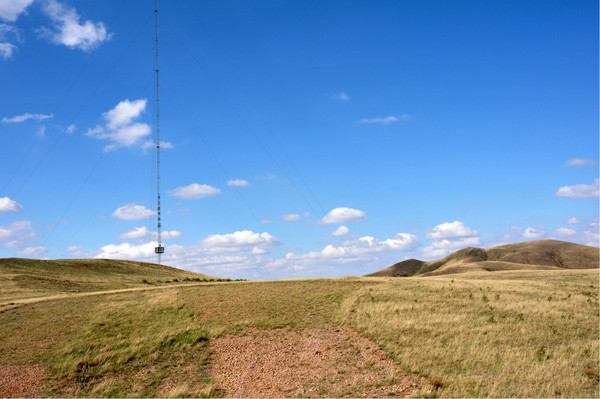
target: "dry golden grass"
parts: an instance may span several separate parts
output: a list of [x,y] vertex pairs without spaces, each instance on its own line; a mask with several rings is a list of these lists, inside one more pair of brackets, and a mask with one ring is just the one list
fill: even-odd
[[441,397],[598,397],[599,322],[598,305],[598,274],[597,270],[581,271],[565,271],[529,271],[458,275],[432,278],[378,279],[380,284],[363,288],[347,299],[343,306],[350,323],[363,333],[390,351],[402,366],[429,378],[432,384],[438,387],[436,394]]

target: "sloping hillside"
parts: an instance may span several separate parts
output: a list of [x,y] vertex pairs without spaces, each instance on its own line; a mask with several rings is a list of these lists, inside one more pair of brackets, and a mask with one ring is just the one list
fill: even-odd
[[[149,284],[156,284],[158,279],[157,264],[119,260],[97,259],[49,260],[40,260],[16,258],[0,258],[0,299],[9,298],[21,298],[41,296],[59,293],[98,291],[145,286]],[[182,270],[162,265],[161,270],[162,281],[166,283],[192,281],[196,281],[204,279],[214,279],[214,277]]]
[[442,259],[426,262],[412,259],[397,263],[385,269],[366,275],[366,277],[392,277],[420,275],[427,276],[475,271],[523,270],[566,269],[590,269],[599,267],[599,248],[555,240],[539,240],[505,245],[489,248],[480,248],[468,247],[455,252]]

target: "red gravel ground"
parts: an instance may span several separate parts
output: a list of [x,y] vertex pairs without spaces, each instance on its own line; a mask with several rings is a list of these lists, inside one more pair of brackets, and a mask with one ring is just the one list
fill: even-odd
[[37,366],[26,366],[4,365],[0,365],[0,398],[28,397],[39,397],[41,392],[45,388],[44,384],[46,373],[44,368]]
[[423,379],[405,372],[375,344],[348,327],[332,328],[328,330],[314,329],[299,331],[281,331],[249,329],[242,335],[228,336],[211,339],[212,375],[218,387],[226,397],[346,397],[408,397],[427,393],[420,389],[427,385]]

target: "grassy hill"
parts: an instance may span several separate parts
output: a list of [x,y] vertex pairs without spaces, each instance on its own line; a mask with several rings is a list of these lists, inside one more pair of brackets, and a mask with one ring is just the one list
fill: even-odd
[[555,240],[538,240],[487,248],[480,248],[468,247],[455,252],[442,259],[427,262],[412,259],[397,263],[385,269],[366,275],[366,277],[390,277],[429,276],[478,271],[544,270],[579,269],[591,269],[599,267],[599,248]]
[[[49,260],[40,260],[16,258],[0,258],[0,302],[10,299],[19,299],[73,292],[86,292],[139,287],[157,283],[158,277],[157,265],[149,263],[119,260],[95,259]],[[214,277],[182,270],[166,266],[161,266],[162,282],[175,282],[196,281],[204,279],[214,279]]]
[[[463,273],[422,278],[354,278],[173,285],[142,291],[86,296],[79,294],[48,301],[20,305],[0,313],[0,396],[46,397],[237,397],[231,387],[242,384],[244,375],[233,373],[228,383],[218,378],[219,364],[227,370],[234,366],[271,384],[263,397],[404,397],[411,392],[397,390],[405,374],[391,373],[375,380],[379,365],[364,356],[380,348],[411,376],[416,375],[413,397],[598,397],[599,316],[597,270],[571,270],[559,269]],[[267,371],[279,352],[284,352],[292,366],[276,381]],[[261,350],[244,359],[242,346],[231,346],[224,361],[215,352],[236,342],[249,342]],[[347,379],[355,366],[362,364],[363,383]],[[371,340],[368,348],[357,345],[364,337]],[[314,342],[322,342],[325,346],[308,352]],[[362,338],[346,333],[352,327]],[[369,394],[380,386],[384,394]],[[328,355],[331,361],[324,366],[321,362]],[[11,383],[14,391],[1,390]],[[283,365],[277,362],[272,371]],[[255,392],[248,397],[261,397]]]

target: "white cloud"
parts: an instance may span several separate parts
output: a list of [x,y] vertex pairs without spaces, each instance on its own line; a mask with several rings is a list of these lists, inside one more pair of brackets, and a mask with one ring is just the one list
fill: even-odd
[[147,99],[140,99],[132,101],[127,99],[120,102],[112,109],[102,114],[107,121],[106,127],[98,126],[92,129],[88,129],[86,136],[98,139],[106,139],[111,142],[104,149],[107,151],[115,150],[121,147],[130,147],[138,145],[143,149],[148,148],[147,141],[143,143],[142,139],[151,133],[151,129],[149,125],[144,123],[133,123],[134,119],[138,118],[145,110],[147,103]]
[[249,182],[245,180],[241,179],[232,179],[234,180],[229,180],[227,181],[227,185],[231,187],[245,187],[249,185]]
[[8,197],[4,197],[0,198],[0,215],[1,213],[10,212],[21,212],[22,210],[22,205],[18,204],[17,202],[13,200]]
[[577,218],[575,217],[571,217],[573,218],[569,218],[565,223],[568,225],[573,225],[582,224],[583,222]]
[[367,216],[363,211],[356,209],[345,207],[339,207],[331,210],[326,216],[322,218],[320,222],[324,224],[346,223],[349,222],[358,222],[367,220]]
[[475,230],[472,230],[462,222],[458,221],[452,222],[447,222],[436,226],[428,232],[426,233],[426,237],[430,239],[437,239],[450,238],[463,237],[478,236],[479,232]]
[[80,24],[80,17],[75,8],[67,8],[55,0],[47,0],[44,6],[44,11],[52,20],[54,24],[54,32],[47,28],[42,28],[37,31],[42,35],[46,37],[56,44],[61,44],[71,48],[76,48],[85,51],[95,48],[105,41],[109,40],[111,36],[102,22],[93,22],[88,20]]
[[146,219],[155,215],[157,213],[149,209],[144,206],[135,204],[133,203],[129,203],[119,208],[112,213],[112,217],[123,220],[137,220]]
[[42,114],[38,114],[24,113],[26,114],[15,116],[10,118],[4,117],[2,120],[3,123],[20,123],[28,120],[31,119],[35,120],[40,121],[48,119],[53,118],[53,114],[48,115]]
[[0,3],[0,19],[11,22],[15,22],[21,14],[25,12],[27,7],[35,0],[2,0]]
[[237,231],[231,234],[218,235],[218,234],[208,236],[207,238],[201,241],[202,246],[211,250],[211,251],[235,248],[253,247],[266,248],[271,248],[282,244],[281,242],[273,236],[266,232],[261,233],[257,233],[247,230],[242,231]]
[[301,220],[301,216],[298,214],[284,214],[280,216],[280,219],[287,222],[293,222]]
[[562,227],[558,228],[552,232],[552,236],[561,237],[566,237],[573,236],[577,234],[576,230],[570,228]]
[[524,238],[529,239],[534,239],[539,238],[545,235],[546,231],[544,227],[542,226],[538,226],[537,228],[529,227],[525,229],[522,235]]
[[220,190],[214,187],[208,185],[202,184],[193,183],[187,186],[184,186],[168,191],[168,194],[172,196],[184,199],[196,199],[208,196],[221,194]]
[[594,160],[586,158],[574,158],[565,162],[564,166],[571,167],[577,167],[592,166],[597,164]]
[[437,225],[426,233],[426,237],[433,240],[430,246],[423,248],[422,252],[423,256],[428,259],[444,257],[453,250],[469,246],[480,245],[481,241],[479,236],[479,232],[470,228],[460,221],[448,222]]
[[387,124],[391,123],[398,122],[401,120],[410,120],[411,118],[410,116],[406,114],[401,114],[403,115],[396,116],[392,115],[384,117],[379,116],[371,118],[365,118],[361,119],[358,123],[365,124],[371,124],[378,123]]
[[[151,231],[144,226],[140,227],[135,227],[124,232],[117,238],[124,239],[144,239],[148,238],[157,239],[159,233]],[[161,231],[161,240],[165,240],[176,239],[182,236],[182,233],[175,230],[170,231]]]
[[74,133],[76,129],[76,125],[72,124],[68,126],[65,130],[66,133],[70,134]]
[[269,224],[273,223],[273,221],[268,219],[264,219],[259,222],[262,224]]
[[11,57],[12,57],[13,53],[17,50],[17,46],[11,43],[5,42],[0,42],[0,55],[3,59],[7,59]]
[[600,179],[596,178],[592,185],[580,184],[569,186],[563,186],[559,188],[555,195],[560,197],[573,198],[587,198],[598,197],[600,194]]
[[350,233],[350,229],[347,227],[343,225],[341,226],[340,226],[332,233],[330,234],[333,236],[344,236]]
[[17,256],[24,256],[33,258],[37,258],[41,257],[44,253],[48,252],[48,249],[44,247],[40,246],[36,247],[27,247],[23,249],[16,252]]
[[37,234],[33,227],[33,223],[30,221],[16,221],[6,225],[0,225],[0,242],[5,242],[5,246],[11,248],[21,248],[33,239]]
[[41,126],[38,130],[36,134],[39,137],[45,137],[46,127],[47,126]]
[[[152,140],[147,140],[142,143],[140,147],[144,152],[145,154],[148,149],[152,148],[156,148],[156,143]],[[160,145],[161,149],[173,149],[174,145],[170,142],[166,141],[161,141]]]
[[336,99],[344,101],[348,101],[351,97],[344,92],[341,92],[341,93],[333,95],[333,99]]

